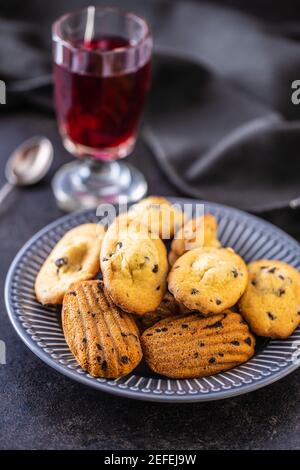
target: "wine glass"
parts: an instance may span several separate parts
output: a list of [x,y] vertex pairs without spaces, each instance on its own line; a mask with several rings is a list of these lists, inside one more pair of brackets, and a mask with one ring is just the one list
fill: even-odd
[[91,6],[73,13],[68,13],[55,22],[52,28],[55,105],[59,129],[65,148],[79,159],[61,167],[54,177],[53,188],[59,206],[68,211],[88,207],[94,207],[102,202],[111,203],[137,201],[147,192],[147,184],[141,172],[130,165],[119,161],[131,153],[135,144],[141,115],[150,85],[152,45],[152,36],[148,25],[145,20],[132,13],[123,12],[118,9]]

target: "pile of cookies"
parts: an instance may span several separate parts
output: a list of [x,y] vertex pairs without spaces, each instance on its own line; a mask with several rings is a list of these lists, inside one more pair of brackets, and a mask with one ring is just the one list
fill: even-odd
[[[116,378],[130,373],[143,358],[154,373],[173,378],[188,378],[206,376],[230,369],[250,359],[255,352],[255,335],[276,338],[288,338],[300,322],[300,273],[282,261],[258,260],[246,265],[244,261],[232,248],[222,247],[217,237],[217,221],[210,213],[187,221],[180,207],[176,207],[164,198],[149,197],[132,207],[127,213],[118,215],[106,231],[101,224],[83,224],[66,233],[51,252],[37,276],[35,287],[37,299],[43,304],[62,304],[62,324],[66,340],[79,365],[96,377]],[[165,243],[166,239],[173,239],[168,253]],[[103,279],[98,280],[100,272]]]

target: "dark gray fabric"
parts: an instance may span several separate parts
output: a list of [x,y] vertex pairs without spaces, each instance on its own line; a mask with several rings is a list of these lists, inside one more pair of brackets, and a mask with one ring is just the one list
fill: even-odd
[[[283,118],[300,119],[300,108],[291,104],[291,81],[300,77],[300,44],[288,37],[288,27],[281,34],[255,19],[229,9],[202,2],[198,4],[163,0],[146,2],[122,0],[109,2],[143,14],[150,22],[154,33],[156,50],[190,57],[190,61],[173,58],[156,58],[152,93],[146,118],[144,136],[166,175],[182,193],[259,211],[263,209],[282,206],[299,195],[297,175],[300,169],[298,154],[298,128],[294,126],[291,132],[286,122],[278,123]],[[43,2],[31,0],[26,3],[26,8],[20,9],[20,3],[14,0],[3,8],[3,15],[0,19],[0,79],[4,79],[8,86],[8,105],[0,107],[0,114],[11,108],[34,108],[39,111],[53,112],[51,97],[51,41],[50,26],[52,21],[64,12],[90,3],[89,1],[69,0],[62,2]],[[107,3],[96,0],[95,4]]]
[[[150,97],[143,134],[145,140],[157,158],[165,173],[180,190],[189,195],[252,209],[261,209],[277,203],[279,198],[277,183],[282,174],[282,168],[287,160],[279,153],[283,150],[280,146],[275,155],[272,145],[278,146],[277,130],[283,125],[279,114],[238,90],[197,64],[186,60],[162,55],[154,57],[153,80],[153,89]],[[296,197],[299,189],[297,182],[286,177],[284,191],[287,200]],[[284,174],[294,176],[293,170],[288,166]],[[246,153],[245,148],[248,141],[251,145]],[[277,167],[280,172],[277,176],[273,173]],[[274,139],[270,138],[270,130],[274,135]],[[275,157],[275,165],[269,165]],[[295,157],[294,152],[290,156],[294,161]],[[262,159],[262,152],[266,157]]]

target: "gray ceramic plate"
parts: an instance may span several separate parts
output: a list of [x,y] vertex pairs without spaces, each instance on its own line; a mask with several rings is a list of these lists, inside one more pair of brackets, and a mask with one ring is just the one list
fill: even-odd
[[[297,368],[299,364],[300,336],[300,326],[288,340],[283,341],[273,340],[269,341],[258,339],[258,346],[255,356],[246,363],[229,371],[205,378],[182,380],[171,380],[152,374],[143,362],[131,375],[115,380],[93,378],[78,366],[65,341],[60,322],[60,313],[54,308],[41,306],[35,299],[34,290],[35,278],[42,264],[52,248],[66,231],[82,223],[97,221],[94,210],[66,215],[49,225],[35,235],[20,251],[13,262],[7,276],[5,291],[6,304],[10,320],[18,334],[29,348],[46,363],[63,374],[77,381],[103,391],[132,398],[155,401],[178,402],[204,401],[221,399],[249,392],[274,382],[285,376]],[[216,204],[205,202],[205,210],[215,215],[219,223],[219,238],[224,246],[231,246],[247,261],[261,258],[280,259],[300,269],[300,245],[281,230],[253,216],[231,208]],[[169,198],[174,202],[197,204],[195,200]]]

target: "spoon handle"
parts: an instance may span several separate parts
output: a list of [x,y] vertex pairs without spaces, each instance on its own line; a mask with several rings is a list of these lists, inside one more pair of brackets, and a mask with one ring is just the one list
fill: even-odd
[[4,200],[9,193],[14,189],[14,185],[10,184],[11,183],[6,182],[2,187],[0,190],[0,206]]

